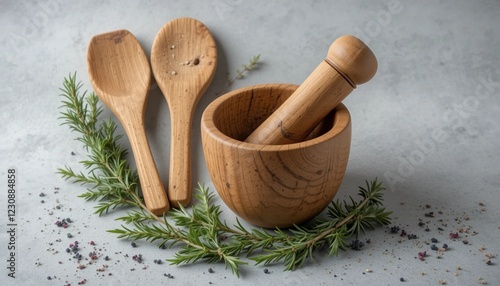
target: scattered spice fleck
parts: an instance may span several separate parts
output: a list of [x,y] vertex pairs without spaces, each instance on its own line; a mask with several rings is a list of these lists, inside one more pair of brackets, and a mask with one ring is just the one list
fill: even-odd
[[487,282],[484,278],[480,277],[478,280],[478,283],[481,285],[487,285],[488,283]]
[[422,251],[424,252],[419,252],[418,254],[418,258],[422,261],[424,261],[426,256],[426,251]]
[[211,268],[209,268],[208,271],[210,273],[214,273],[214,270]]
[[132,259],[137,262],[139,263],[143,263],[141,262],[143,261],[142,254],[140,254],[132,256]]
[[358,251],[361,250],[361,249],[364,245],[365,244],[361,241],[357,239],[355,240],[354,240],[350,243],[349,247],[354,250]]
[[393,233],[398,233],[400,229],[399,226],[393,226],[390,228],[390,232]]

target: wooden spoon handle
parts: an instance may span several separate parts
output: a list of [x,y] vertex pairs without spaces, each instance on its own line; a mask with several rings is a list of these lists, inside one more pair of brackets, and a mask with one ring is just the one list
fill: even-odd
[[126,120],[120,120],[128,136],[132,149],[137,169],[146,206],[150,211],[157,215],[162,215],[169,210],[170,206],[165,190],[154,161],[147,139],[144,126],[144,119],[136,112],[130,111],[128,112],[124,112],[122,118],[126,118]]
[[171,135],[170,158],[169,180],[168,195],[170,202],[174,207],[185,206],[189,205],[191,198],[191,151],[190,153],[192,119],[193,113],[188,111],[188,109],[183,110],[177,109],[171,109]]

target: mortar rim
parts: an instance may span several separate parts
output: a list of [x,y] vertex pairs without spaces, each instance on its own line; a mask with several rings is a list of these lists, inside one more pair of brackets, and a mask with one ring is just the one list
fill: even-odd
[[201,122],[201,130],[221,144],[246,150],[252,150],[262,152],[274,152],[286,150],[289,151],[311,147],[325,142],[338,136],[350,127],[351,121],[349,110],[342,102],[335,108],[334,123],[332,128],[323,134],[315,138],[306,141],[288,144],[272,145],[266,145],[244,142],[228,136],[219,130],[215,125],[213,119],[214,114],[221,105],[230,98],[236,96],[249,90],[278,88],[281,89],[296,89],[300,86],[296,84],[278,83],[269,83],[265,84],[261,84],[244,87],[231,91],[219,97],[210,103],[205,109],[202,115]]

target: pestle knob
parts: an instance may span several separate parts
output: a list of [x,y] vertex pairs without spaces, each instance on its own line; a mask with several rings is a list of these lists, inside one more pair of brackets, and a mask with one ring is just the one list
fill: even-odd
[[257,144],[274,145],[302,142],[319,123],[330,112],[359,84],[367,82],[375,75],[377,68],[377,61],[372,51],[359,39],[350,35],[340,37],[333,42],[328,51],[327,56],[291,96],[248,137],[245,142]]

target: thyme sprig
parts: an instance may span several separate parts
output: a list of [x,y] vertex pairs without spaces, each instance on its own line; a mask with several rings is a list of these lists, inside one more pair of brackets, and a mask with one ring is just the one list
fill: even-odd
[[102,112],[97,96],[93,93],[80,92],[82,84],[76,82],[76,73],[64,80],[61,97],[64,110],[61,114],[62,123],[78,134],[76,139],[82,142],[88,154],[88,158],[80,162],[87,172],[76,172],[67,166],[57,171],[62,177],[90,187],[80,197],[90,201],[99,201],[95,213],[101,215],[119,207],[133,207],[127,210],[125,215],[116,219],[122,222],[120,227],[108,231],[122,238],[147,241],[157,243],[159,247],[181,247],[172,257],[166,260],[175,265],[205,261],[209,263],[222,262],[235,274],[239,276],[240,266],[248,264],[245,258],[254,261],[255,265],[264,264],[283,263],[285,270],[293,270],[313,258],[315,251],[327,246],[329,250],[329,255],[334,255],[348,247],[347,239],[353,236],[357,237],[369,229],[389,224],[391,212],[382,207],[384,186],[375,180],[359,188],[360,201],[356,201],[350,196],[348,200],[332,202],[328,208],[326,217],[318,217],[307,226],[296,226],[287,230],[278,229],[270,230],[259,228],[248,229],[236,218],[236,224],[230,226],[221,219],[222,211],[213,201],[215,196],[204,185],[199,184],[195,193],[197,202],[189,211],[181,206],[160,218],[147,210],[140,195],[139,177],[135,171],[130,168],[126,158],[127,153],[119,143],[121,136],[116,134],[116,124],[110,119],[102,121],[98,119]]

